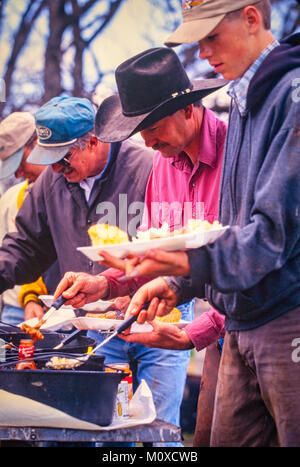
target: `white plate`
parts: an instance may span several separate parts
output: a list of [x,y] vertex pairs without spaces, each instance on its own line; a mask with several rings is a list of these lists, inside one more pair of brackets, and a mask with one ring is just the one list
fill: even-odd
[[149,240],[141,240],[127,243],[97,246],[78,247],[77,250],[81,252],[93,261],[98,261],[103,258],[98,254],[101,249],[113,255],[120,258],[127,256],[127,254],[132,253],[139,255],[144,255],[148,249],[157,248],[170,251],[179,250],[187,248],[197,248],[213,242],[222,235],[229,226],[226,226],[219,229],[211,230],[196,230],[190,233],[178,235],[173,237],[162,238]]
[[[105,311],[113,305],[113,302],[101,300],[97,300],[99,301],[93,302],[85,305],[80,309],[84,309],[88,312],[94,311],[99,312],[103,312]],[[44,304],[46,307],[50,308],[52,304],[53,300],[53,295],[40,295],[39,298]],[[73,307],[69,305],[70,306],[62,306],[61,309],[73,309]]]
[[[115,330],[122,322],[122,320],[96,318],[88,317],[78,317],[71,320],[72,324],[78,329],[83,330],[93,330],[102,331]],[[131,327],[131,333],[150,332],[154,329],[149,323],[139,324],[135,322]],[[182,320],[177,323],[169,323],[175,325],[181,328],[185,326],[189,322]]]
[[[41,330],[45,330],[56,331],[58,330],[67,331],[71,330],[73,327],[72,321],[75,317],[75,312],[71,309],[61,308],[55,312],[47,319],[46,323],[41,326]],[[30,326],[34,326],[39,322],[38,318],[33,318],[24,322]]]

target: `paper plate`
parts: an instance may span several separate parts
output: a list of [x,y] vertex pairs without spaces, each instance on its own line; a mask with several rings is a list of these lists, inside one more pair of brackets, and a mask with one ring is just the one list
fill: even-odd
[[172,237],[161,238],[149,240],[142,240],[117,244],[98,246],[93,246],[79,247],[76,249],[93,261],[98,261],[102,259],[102,257],[98,255],[100,250],[106,251],[115,256],[121,258],[126,256],[131,253],[138,255],[142,255],[146,253],[147,250],[155,248],[162,249],[168,251],[172,251],[190,248],[197,248],[213,242],[223,234],[228,227],[227,226],[213,230],[196,230],[193,232]]
[[[72,324],[78,329],[83,330],[91,330],[104,331],[115,330],[121,323],[122,325],[122,320],[110,319],[101,318],[83,317],[78,317],[71,320]],[[131,333],[150,332],[154,329],[150,323],[139,324],[134,322],[131,327]],[[181,328],[185,326],[189,322],[182,320],[177,323],[169,323]]]
[[[104,312],[108,309],[113,305],[113,302],[109,301],[99,300],[98,301],[87,304],[80,308],[89,312],[93,311],[98,312]],[[52,304],[53,300],[53,295],[40,295],[39,298],[44,304],[46,307],[50,308]],[[73,307],[71,306],[63,306],[60,308],[69,309],[73,309]]]
[[[75,312],[71,309],[65,308],[61,308],[55,312],[47,319],[46,323],[41,326],[41,330],[58,331],[56,330],[70,331],[73,327],[72,320],[75,316]],[[38,323],[39,319],[37,318],[32,318],[24,322],[30,326],[34,326]]]

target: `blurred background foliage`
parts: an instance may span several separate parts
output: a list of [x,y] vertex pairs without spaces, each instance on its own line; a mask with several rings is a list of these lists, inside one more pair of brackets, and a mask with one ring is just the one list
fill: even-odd
[[[83,96],[92,99],[96,105],[104,97],[115,90],[114,70],[122,61],[150,47],[162,46],[164,41],[181,21],[181,0],[0,0],[0,73],[2,86],[5,90],[5,102],[0,102],[0,118],[7,116],[10,112],[20,110],[34,110],[54,96],[63,95]],[[272,31],[278,40],[300,29],[300,0],[272,0]],[[175,48],[191,78],[200,77],[215,77],[208,64],[197,57],[197,44],[192,44]],[[226,114],[228,103],[226,92],[211,97],[208,105],[219,114]]]

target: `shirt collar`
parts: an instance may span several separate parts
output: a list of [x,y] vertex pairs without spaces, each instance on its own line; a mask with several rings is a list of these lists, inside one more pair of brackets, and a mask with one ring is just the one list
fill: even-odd
[[247,97],[249,85],[251,80],[255,74],[258,69],[265,59],[274,48],[281,44],[276,40],[274,40],[263,50],[259,56],[248,69],[241,78],[235,80],[231,82],[227,91],[230,96],[235,102],[239,110],[241,115],[245,115],[247,112]]
[[94,176],[88,177],[79,182],[80,187],[84,190],[85,196],[87,200],[88,201],[95,182],[101,179],[104,173],[110,162],[112,153],[112,145],[110,145],[110,149],[108,159],[104,168],[98,175]]

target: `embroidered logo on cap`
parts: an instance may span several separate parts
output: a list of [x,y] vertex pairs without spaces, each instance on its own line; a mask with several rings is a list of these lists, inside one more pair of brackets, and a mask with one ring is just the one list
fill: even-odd
[[43,126],[38,126],[36,127],[37,131],[38,137],[43,140],[47,140],[48,139],[52,136],[52,132],[51,129],[48,128]]
[[182,8],[184,11],[192,9],[195,6],[197,6],[203,3],[204,0],[200,0],[196,1],[192,0],[183,0],[182,4]]

